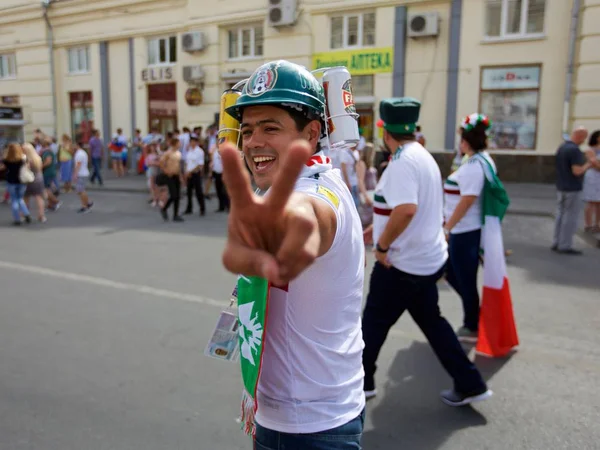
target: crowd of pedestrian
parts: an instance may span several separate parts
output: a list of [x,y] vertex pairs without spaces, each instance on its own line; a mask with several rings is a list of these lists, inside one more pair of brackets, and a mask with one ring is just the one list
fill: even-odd
[[81,201],[81,206],[78,210],[79,213],[88,213],[94,205],[86,191],[86,186],[89,178],[88,157],[87,151],[83,147],[82,143],[73,143],[69,135],[62,135],[61,144],[57,145],[56,140],[44,135],[38,129],[32,142],[18,143],[14,142],[9,144],[2,154],[0,165],[0,170],[4,171],[7,187],[1,202],[10,204],[14,226],[32,223],[30,199],[34,200],[37,212],[37,220],[41,223],[47,223],[46,211],[57,211],[62,204],[58,199],[61,192],[66,194],[73,191],[73,186]]

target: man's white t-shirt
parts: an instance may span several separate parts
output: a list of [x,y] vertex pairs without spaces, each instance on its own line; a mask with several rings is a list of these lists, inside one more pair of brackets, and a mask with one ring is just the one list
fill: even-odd
[[373,228],[373,238],[376,243],[386,227],[392,210],[399,205],[408,204],[417,204],[417,212],[406,229],[391,245],[387,255],[388,259],[394,267],[406,273],[422,276],[434,275],[447,261],[447,244],[443,231],[443,197],[442,178],[438,165],[430,153],[417,142],[410,142],[397,151],[393,156],[377,185],[375,193]]
[[197,146],[188,151],[185,157],[186,165],[186,172],[191,172],[199,166],[203,166],[205,161],[205,156],[204,152],[202,148]]
[[221,174],[223,171],[223,166],[221,157],[219,151],[215,148],[213,152],[212,153],[212,171],[215,173]]
[[184,133],[179,136],[180,146],[180,152],[182,153],[182,157],[185,159],[186,158],[190,143],[190,134],[186,132],[187,133]]
[[[475,196],[479,197],[471,206],[467,211],[463,218],[452,228],[451,233],[458,234],[477,230],[482,227],[482,199],[480,196],[484,187],[485,175],[481,164],[486,162],[479,159],[484,157],[496,171],[495,163],[487,152],[482,152],[477,155],[471,157],[454,172],[448,178],[445,184],[445,194],[444,217],[445,221],[449,220],[454,212],[462,196]],[[452,184],[457,185],[458,189],[453,189]]]
[[77,173],[77,177],[89,177],[90,173],[88,167],[88,156],[85,150],[79,148],[75,153],[74,158],[74,162],[77,167],[77,163],[81,163]]
[[338,427],[356,418],[366,406],[363,388],[364,371],[362,364],[363,341],[361,327],[361,312],[364,276],[364,248],[361,223],[353,200],[337,170],[330,170],[319,174],[318,178],[299,178],[294,190],[316,197],[327,203],[335,212],[337,220],[336,234],[330,249],[284,289],[271,287],[261,374],[258,387],[256,420],[262,427],[285,433],[314,433]]
[[356,172],[356,167],[357,159],[353,150],[342,149],[344,150],[338,150],[339,152],[340,163],[344,163],[346,168],[346,172],[348,179],[351,186],[358,186],[358,178]]

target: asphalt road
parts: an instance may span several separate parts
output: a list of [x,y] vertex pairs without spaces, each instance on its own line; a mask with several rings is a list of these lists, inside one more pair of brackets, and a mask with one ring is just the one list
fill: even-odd
[[[0,450],[230,450],[251,448],[251,441],[240,432],[237,418],[241,385],[237,366],[203,357],[203,350],[221,307],[226,304],[235,278],[224,271],[219,263],[227,217],[212,213],[216,206],[213,200],[205,218],[194,216],[182,224],[163,223],[156,212],[146,205],[144,195],[94,192],[95,210],[84,216],[76,214],[76,197],[65,195],[65,204],[45,225],[11,228],[8,207],[0,208]],[[505,223],[505,242],[515,251],[508,264],[521,347],[509,358],[502,360],[475,359],[496,394],[492,399],[473,408],[451,409],[440,402],[437,393],[451,383],[408,314],[395,326],[381,355],[377,381],[381,395],[369,403],[363,444],[366,449],[600,449],[600,338],[600,251],[578,243],[585,251],[584,257],[559,256],[548,251],[553,224],[548,218],[508,216]],[[460,301],[452,291],[441,285],[441,308],[454,326],[460,325]]]

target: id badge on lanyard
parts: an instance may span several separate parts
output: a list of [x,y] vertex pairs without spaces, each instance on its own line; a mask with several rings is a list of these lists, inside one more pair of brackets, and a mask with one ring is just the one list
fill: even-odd
[[221,311],[214,330],[208,342],[204,351],[204,355],[225,361],[236,362],[239,358],[239,329],[237,309],[237,283],[232,293],[229,306],[225,310]]

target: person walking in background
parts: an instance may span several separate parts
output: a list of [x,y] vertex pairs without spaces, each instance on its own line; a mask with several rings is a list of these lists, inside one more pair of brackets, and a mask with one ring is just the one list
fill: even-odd
[[223,179],[223,166],[221,156],[217,147],[216,146],[212,154],[212,172],[215,182],[215,187],[219,205],[218,209],[214,212],[224,212],[229,210],[229,199]]
[[124,176],[124,171],[122,155],[127,142],[126,137],[124,136],[121,128],[118,128],[116,133],[113,137],[109,146],[111,153],[111,162],[112,168],[118,178]]
[[358,178],[356,172],[356,166],[359,159],[352,149],[339,149],[340,154],[341,170],[342,178],[347,186],[355,202],[356,207],[358,208],[360,204],[360,200],[358,184]]
[[0,168],[6,168],[6,173],[7,189],[9,196],[14,225],[21,225],[21,212],[27,223],[31,222],[30,213],[24,201],[23,196],[27,186],[21,182],[20,175],[21,169],[27,162],[21,146],[15,142],[8,145],[6,153],[0,165]]
[[149,204],[150,202],[152,207],[156,207],[159,203],[159,193],[158,188],[156,185],[156,176],[158,175],[159,163],[157,150],[158,144],[153,142],[147,145],[146,148],[145,164],[147,168],[146,173],[150,195]]
[[461,126],[461,153],[470,158],[448,177],[444,185],[444,231],[449,244],[448,250],[449,256],[446,271],[446,279],[461,298],[463,306],[463,324],[456,333],[460,341],[476,342],[478,335],[480,300],[477,283],[479,263],[482,223],[482,193],[484,188],[485,176],[483,164],[487,164],[495,171],[496,167],[491,157],[485,150],[487,146],[487,131],[491,125],[487,116],[474,114],[466,118],[470,120]]
[[585,156],[579,147],[584,143],[588,135],[587,129],[580,127],[573,131],[569,140],[565,142],[558,148],[555,159],[556,168],[557,206],[553,243],[551,249],[561,254],[580,255],[582,252],[573,248],[573,238],[577,230],[583,205],[582,194],[584,173],[591,167],[590,162],[586,162]]
[[204,189],[205,199],[211,199],[210,192],[213,178],[212,168],[213,170],[213,163],[214,155],[217,151],[217,136],[218,128],[216,124],[212,124],[207,130],[206,144],[205,148],[207,149],[207,159],[205,163],[207,167],[206,179]]
[[58,209],[61,204],[58,200],[57,196],[59,195],[59,184],[57,180],[57,172],[56,155],[51,148],[52,141],[48,138],[42,140],[41,158],[42,162],[42,169],[43,181],[46,192],[47,206],[49,210],[54,211]]
[[82,144],[77,144],[77,150],[75,151],[74,160],[75,165],[73,179],[76,191],[80,198],[81,203],[81,207],[78,211],[78,213],[88,213],[93,206],[93,202],[89,200],[86,190],[86,185],[89,177],[88,160],[88,153],[83,149]]
[[180,142],[178,138],[173,137],[170,141],[168,150],[160,157],[160,168],[166,177],[166,183],[168,188],[169,196],[168,200],[161,209],[161,214],[164,220],[168,222],[168,208],[173,204],[173,222],[184,222],[183,218],[179,216],[179,208],[181,192],[181,154],[179,150]]
[[200,209],[200,215],[205,216],[205,201],[203,189],[202,178],[204,167],[205,156],[204,151],[199,145],[199,137],[195,135],[192,135],[186,156],[186,168],[185,175],[187,186],[187,206],[184,214],[192,214],[193,210],[193,194],[195,193]]
[[443,276],[447,260],[447,245],[443,230],[443,199],[442,180],[439,167],[429,152],[417,142],[414,133],[421,105],[417,100],[410,98],[394,98],[381,101],[380,112],[384,129],[383,143],[392,154],[390,162],[378,183],[375,193],[373,226],[365,230],[365,235],[371,233],[375,248],[376,261],[371,275],[369,292],[364,310],[362,327],[365,345],[363,356],[365,375],[364,389],[367,399],[377,394],[375,384],[376,361],[390,329],[407,310],[425,335],[440,362],[454,381],[453,388],[441,392],[442,401],[451,406],[460,406],[489,398],[492,394],[475,365],[468,359],[449,323],[440,313],[437,282]]
[[24,195],[24,200],[29,209],[29,198],[34,197],[38,212],[38,221],[44,224],[47,220],[45,214],[44,187],[44,180],[42,172],[42,160],[31,143],[25,143],[22,147],[30,168],[34,175],[34,181],[27,184]]
[[104,152],[104,143],[100,137],[99,130],[95,129],[92,132],[92,136],[89,142],[89,146],[92,163],[92,174],[90,180],[93,185],[97,179],[100,186],[104,185],[101,173],[102,163]]
[[360,158],[357,164],[356,169],[360,199],[359,215],[364,228],[372,224],[373,216],[373,193],[376,187],[377,181],[377,170],[373,167],[374,151],[374,147],[372,143],[367,143],[362,151],[360,151]]
[[71,183],[73,172],[73,154],[74,152],[72,140],[67,134],[63,134],[58,151],[58,158],[60,166],[60,176],[64,191],[68,193],[72,191],[72,187]]
[[591,233],[600,233],[600,129],[591,134],[588,144],[590,148],[586,152],[586,156],[591,167],[586,172],[584,177],[583,192],[583,199],[586,203],[585,210],[585,231]]

